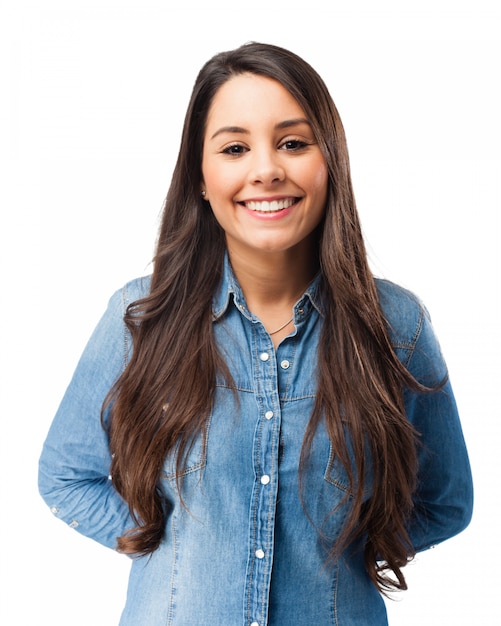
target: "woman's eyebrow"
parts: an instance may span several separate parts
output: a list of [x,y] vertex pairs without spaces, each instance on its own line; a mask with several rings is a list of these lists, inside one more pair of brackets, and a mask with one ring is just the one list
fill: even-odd
[[285,129],[294,126],[305,124],[309,126],[311,126],[309,120],[305,118],[294,118],[296,119],[286,120],[277,124],[275,128],[278,129]]
[[[248,134],[251,132],[243,127],[237,126],[223,126],[216,131],[211,137],[212,140],[219,135],[223,133],[244,134]],[[310,122],[305,118],[294,118],[296,119],[285,120],[275,125],[275,129],[284,129],[302,124],[306,124],[310,127]]]
[[241,127],[235,126],[224,126],[217,130],[211,137],[211,139],[213,139],[217,136],[223,133],[230,133],[249,134],[248,130]]

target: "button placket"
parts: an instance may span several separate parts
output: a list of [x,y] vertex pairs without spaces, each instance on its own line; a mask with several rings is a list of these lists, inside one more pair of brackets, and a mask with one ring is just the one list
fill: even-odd
[[276,479],[279,447],[279,437],[280,423],[278,383],[279,376],[275,353],[269,338],[261,328],[257,325],[255,339],[257,377],[258,385],[257,392],[264,406],[257,426],[254,451],[255,475],[254,492],[252,500],[254,504],[250,513],[250,547],[252,551],[248,565],[246,615],[246,624],[265,624],[267,620],[267,600],[269,596],[273,555],[275,518],[277,502],[277,483]]
[[277,350],[277,358],[279,386],[282,391],[286,393],[293,375],[294,365],[294,360],[296,355],[297,341],[297,337],[293,337],[287,344],[280,344]]

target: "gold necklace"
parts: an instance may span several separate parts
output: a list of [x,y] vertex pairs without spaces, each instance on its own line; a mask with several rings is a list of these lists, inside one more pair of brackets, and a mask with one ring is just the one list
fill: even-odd
[[[275,330],[271,332],[269,332],[269,335],[272,336],[276,334],[285,328],[292,322],[293,322],[294,317],[292,316],[287,322]],[[305,291],[303,290],[300,292],[302,293]]]
[[269,332],[270,337],[271,336],[275,334],[276,334],[282,330],[287,326],[293,321],[293,317],[291,317],[287,322],[277,329],[271,332]]

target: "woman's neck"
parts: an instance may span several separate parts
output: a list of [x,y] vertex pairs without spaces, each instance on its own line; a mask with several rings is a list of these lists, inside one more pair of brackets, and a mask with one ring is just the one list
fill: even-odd
[[[282,253],[246,255],[237,250],[228,249],[229,257],[233,270],[243,292],[249,310],[260,319],[270,334],[291,319],[293,306],[304,292],[318,270],[317,263],[312,263],[312,255],[305,256],[296,250],[286,251]],[[291,332],[291,326],[274,338],[275,343]]]

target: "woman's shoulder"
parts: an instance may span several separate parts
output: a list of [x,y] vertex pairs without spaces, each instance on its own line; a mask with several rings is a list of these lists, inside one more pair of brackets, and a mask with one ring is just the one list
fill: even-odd
[[139,277],[128,281],[119,291],[124,301],[127,305],[135,301],[147,296],[150,290],[151,279],[150,275]]
[[423,303],[418,296],[411,291],[386,279],[375,278],[380,304],[383,313],[387,321],[393,341],[398,344],[409,346],[414,345],[418,339],[422,328],[425,321],[429,319],[428,313]]
[[413,309],[422,308],[423,304],[420,298],[413,292],[389,280],[380,278],[375,278],[375,281],[381,304],[389,308],[395,307],[399,308],[403,307]]
[[387,322],[390,339],[397,355],[401,361],[419,381],[428,386],[432,387],[440,383],[447,374],[447,368],[427,309],[419,297],[412,292],[388,280],[376,279],[376,283],[379,296],[380,305]]
[[150,290],[151,276],[147,274],[146,276],[138,277],[128,281],[121,287],[114,292],[111,297],[109,303],[109,308],[115,308],[124,312],[128,305],[147,296]]

